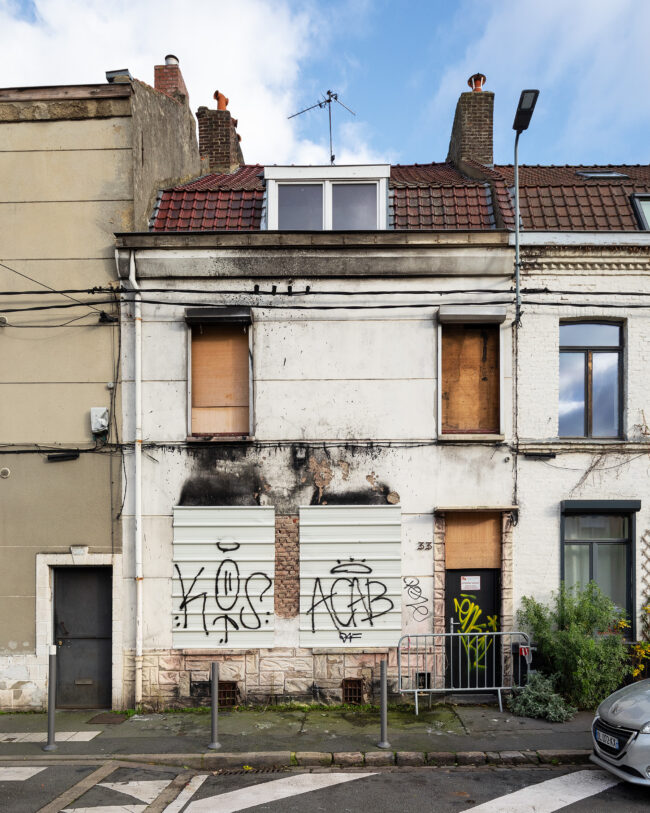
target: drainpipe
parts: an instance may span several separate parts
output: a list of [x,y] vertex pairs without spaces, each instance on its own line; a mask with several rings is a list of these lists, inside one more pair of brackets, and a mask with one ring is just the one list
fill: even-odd
[[135,570],[136,606],[135,676],[135,707],[141,706],[142,698],[143,655],[143,572],[142,549],[142,478],[141,471],[142,449],[142,331],[141,298],[140,289],[136,279],[135,251],[131,249],[129,259],[129,281],[134,292],[134,367],[135,410],[134,463],[134,548]]

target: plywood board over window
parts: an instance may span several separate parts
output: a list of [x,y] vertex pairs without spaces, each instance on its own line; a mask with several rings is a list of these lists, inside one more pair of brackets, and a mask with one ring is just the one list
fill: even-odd
[[192,330],[191,367],[191,434],[249,434],[249,353],[248,326],[240,324],[219,325],[193,325]]
[[443,324],[442,329],[441,364],[442,380],[441,384],[442,424],[442,433],[471,433],[498,434],[500,430],[499,377],[499,326],[495,324]]
[[501,569],[501,512],[475,512],[469,511],[448,513],[445,519],[445,565],[447,570],[466,569]]

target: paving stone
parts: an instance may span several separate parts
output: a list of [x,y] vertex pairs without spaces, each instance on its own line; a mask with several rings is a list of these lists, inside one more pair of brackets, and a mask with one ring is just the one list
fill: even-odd
[[427,755],[427,764],[440,766],[453,765],[456,763],[456,754],[453,752],[429,752]]
[[395,764],[395,753],[389,750],[384,751],[370,752],[365,752],[365,762],[366,766],[371,766],[376,767],[387,766]]
[[537,751],[541,763],[548,764],[579,764],[589,762],[590,750],[574,749],[565,749],[561,750],[547,749]]
[[332,754],[327,752],[297,752],[295,754],[298,765],[303,766],[328,766],[332,764]]
[[360,752],[338,752],[333,754],[333,760],[335,764],[341,767],[356,767],[363,766],[364,762],[364,755]]
[[487,763],[491,764],[501,764],[502,759],[500,752],[488,751],[486,754]]
[[501,751],[500,754],[501,761],[503,764],[514,765],[527,764],[529,761],[522,752],[518,751]]
[[486,760],[486,756],[485,752],[475,751],[469,751],[465,752],[456,752],[456,761],[458,765],[470,765],[485,764]]
[[422,752],[411,752],[401,751],[396,753],[396,764],[400,766],[421,766],[426,764],[426,755]]

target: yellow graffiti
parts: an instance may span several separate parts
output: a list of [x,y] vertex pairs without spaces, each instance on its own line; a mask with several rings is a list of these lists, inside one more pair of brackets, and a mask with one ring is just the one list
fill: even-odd
[[[475,595],[461,593],[461,601],[454,597],[454,606],[462,633],[481,633],[498,631],[498,615],[486,615],[486,621],[480,621],[483,612],[477,602]],[[477,669],[485,670],[485,657],[493,643],[493,639],[483,635],[473,638],[463,637],[461,641],[471,666]]]

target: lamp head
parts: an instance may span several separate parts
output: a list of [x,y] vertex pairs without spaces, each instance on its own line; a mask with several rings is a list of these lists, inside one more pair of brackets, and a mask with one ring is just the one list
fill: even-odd
[[536,89],[527,89],[522,91],[519,101],[513,125],[513,129],[519,133],[527,129],[529,125],[537,100],[540,91]]

